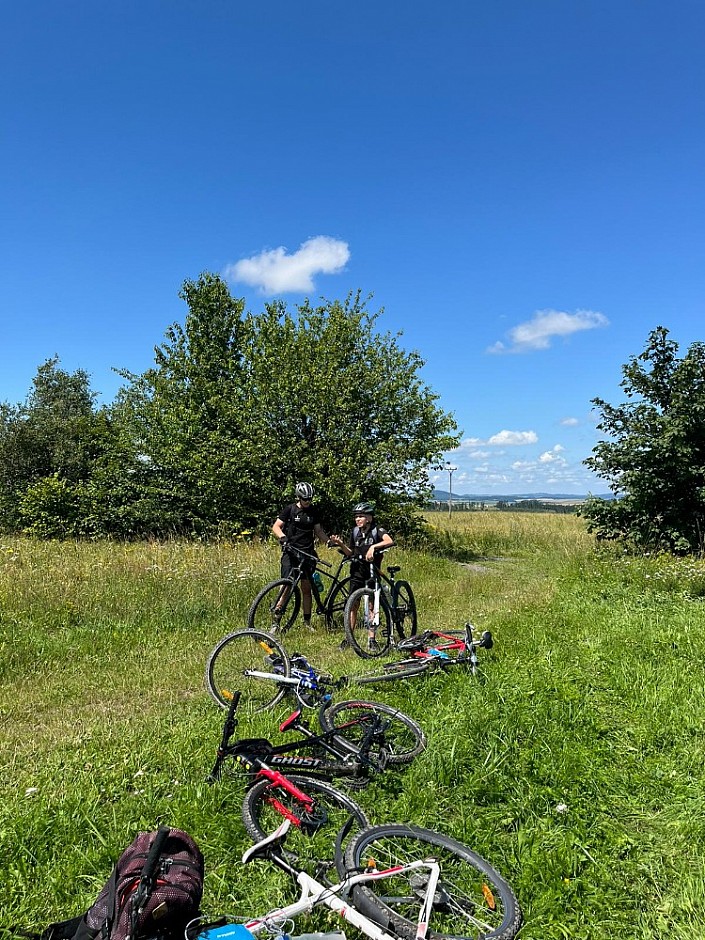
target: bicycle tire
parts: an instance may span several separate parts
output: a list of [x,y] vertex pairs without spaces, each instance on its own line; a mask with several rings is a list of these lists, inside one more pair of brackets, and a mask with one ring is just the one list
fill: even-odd
[[345,606],[350,593],[350,585],[351,579],[348,575],[348,577],[337,583],[328,596],[323,604],[326,628],[330,631],[341,632],[344,630],[344,616]]
[[[292,626],[298,616],[301,605],[301,593],[298,585],[294,585],[289,578],[280,578],[266,585],[256,596],[248,612],[247,621],[248,628],[254,630],[260,630],[271,633],[284,633]],[[277,618],[273,610],[286,587],[290,589],[289,597],[282,604],[282,616]]]
[[[386,598],[383,592],[379,592],[380,612],[380,622],[375,635],[376,649],[370,649],[368,645],[368,637],[369,629],[365,619],[365,599],[374,602],[375,591],[371,588],[363,587],[351,593],[346,603],[344,614],[344,625],[347,639],[350,646],[360,658],[376,658],[387,653],[391,645],[392,633],[392,615]],[[355,613],[351,624],[351,616],[354,609]]]
[[351,680],[361,685],[370,684],[377,684],[401,680],[418,676],[427,672],[434,665],[428,660],[419,660],[411,664],[407,661],[403,661],[398,663],[386,663],[382,672],[351,677]]
[[246,713],[256,713],[275,706],[286,695],[287,687],[270,680],[244,676],[245,670],[252,669],[278,676],[289,677],[291,673],[291,665],[288,655],[282,645],[267,632],[253,630],[242,630],[230,634],[219,641],[208,657],[205,674],[206,687],[211,696],[218,705],[227,710],[237,689],[242,693],[238,709]]
[[384,739],[381,747],[372,747],[370,755],[373,760],[381,756],[382,749],[389,764],[400,765],[409,763],[426,748],[426,737],[420,725],[413,719],[399,710],[389,705],[358,700],[349,700],[330,704],[319,712],[319,720],[324,731],[336,731],[334,741],[340,746],[354,748],[353,753],[360,754],[359,746],[366,731],[359,721],[360,716],[371,713],[388,719],[388,726],[384,732]]
[[392,607],[394,615],[394,621],[399,637],[403,639],[408,636],[412,637],[416,635],[418,618],[415,598],[411,586],[407,581],[399,580],[394,583],[392,594]]
[[[383,825],[370,828],[349,843],[344,858],[345,870],[360,870],[373,858],[377,869],[384,870],[416,860],[434,858],[440,865],[440,876],[429,921],[429,940],[476,938],[487,940],[510,940],[518,934],[522,920],[521,910],[510,886],[489,863],[462,843],[434,831],[406,825]],[[353,895],[354,906],[382,927],[400,937],[412,939],[417,935],[419,914],[425,893],[423,868],[354,887]]]
[[292,817],[292,823],[284,847],[285,854],[303,868],[331,883],[325,873],[340,869],[345,848],[348,842],[369,825],[368,818],[360,806],[346,794],[336,789],[324,780],[292,775],[286,779],[316,801],[315,812],[326,814],[326,821],[314,834],[307,834],[293,821],[294,817],[306,819],[301,803],[284,790],[267,779],[258,780],[246,793],[242,809],[243,824],[250,836],[256,843],[275,831],[283,820],[282,812],[272,804],[272,800],[279,802]]

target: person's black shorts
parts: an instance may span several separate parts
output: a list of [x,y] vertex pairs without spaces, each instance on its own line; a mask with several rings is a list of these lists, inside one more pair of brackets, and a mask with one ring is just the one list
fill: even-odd
[[[286,578],[290,576],[292,569],[299,566],[300,562],[294,554],[284,550],[281,559],[281,577]],[[302,565],[304,569],[304,579],[307,579],[310,572],[310,564],[305,559]]]
[[349,592],[351,593],[360,588],[367,587],[369,578],[369,564],[366,563],[363,570],[358,570],[353,566],[351,566]]

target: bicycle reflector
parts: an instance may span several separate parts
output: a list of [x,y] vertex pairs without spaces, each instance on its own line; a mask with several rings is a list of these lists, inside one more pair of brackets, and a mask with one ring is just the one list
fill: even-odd
[[486,883],[482,883],[482,892],[486,902],[491,910],[494,911],[496,910],[496,901],[493,893],[489,886]]
[[264,641],[258,641],[258,645],[270,656],[274,651],[272,647]]

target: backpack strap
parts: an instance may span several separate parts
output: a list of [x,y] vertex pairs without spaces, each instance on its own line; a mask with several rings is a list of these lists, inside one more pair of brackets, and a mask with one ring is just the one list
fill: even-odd
[[83,915],[78,916],[63,921],[50,924],[39,933],[14,926],[9,927],[6,932],[10,936],[21,938],[25,938],[25,940],[70,940],[75,934],[82,920]]
[[161,826],[158,830],[153,841],[143,868],[138,886],[131,900],[130,909],[130,938],[135,938],[137,920],[152,892],[163,848],[171,832],[170,827]]

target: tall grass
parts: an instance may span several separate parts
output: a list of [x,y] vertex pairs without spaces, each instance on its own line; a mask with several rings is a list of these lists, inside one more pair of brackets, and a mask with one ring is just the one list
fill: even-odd
[[[384,775],[358,797],[375,822],[411,820],[454,834],[491,860],[515,887],[526,914],[525,938],[680,938],[705,936],[703,718],[705,711],[703,604],[705,569],[700,563],[659,558],[628,559],[597,552],[575,517],[485,512],[432,519],[471,558],[461,563],[427,553],[397,550],[395,556],[419,597],[420,626],[457,626],[469,619],[495,633],[496,649],[483,656],[484,674],[478,681],[458,672],[362,692],[398,705],[425,724],[430,748],[401,776]],[[257,545],[40,543],[14,538],[0,545],[0,924],[36,927],[86,908],[106,878],[113,861],[138,828],[154,828],[161,820],[188,829],[203,847],[207,864],[205,910],[247,916],[276,904],[289,889],[286,881],[262,862],[243,870],[238,860],[247,843],[240,817],[243,783],[235,777],[209,788],[203,781],[213,760],[223,718],[202,687],[206,653],[224,633],[241,627],[256,590],[279,570],[276,547]],[[286,642],[336,674],[367,671],[366,663],[336,649],[337,639],[293,630]],[[242,725],[242,734],[274,736],[283,710]]]

